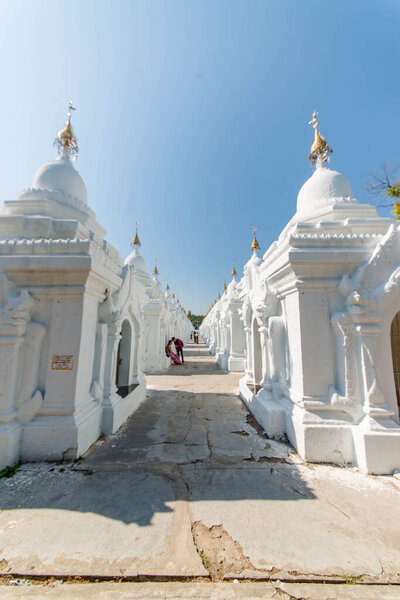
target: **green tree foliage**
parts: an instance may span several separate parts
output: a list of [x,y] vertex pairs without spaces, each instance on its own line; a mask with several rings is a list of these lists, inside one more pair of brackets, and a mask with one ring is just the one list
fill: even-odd
[[192,323],[194,328],[194,329],[198,329],[200,326],[204,318],[204,315],[195,315],[189,311],[188,310],[187,316]]
[[394,203],[393,208],[393,212],[397,219],[398,220],[400,220],[400,182],[398,182],[388,187],[387,192],[387,196],[391,198],[395,198],[396,200]]

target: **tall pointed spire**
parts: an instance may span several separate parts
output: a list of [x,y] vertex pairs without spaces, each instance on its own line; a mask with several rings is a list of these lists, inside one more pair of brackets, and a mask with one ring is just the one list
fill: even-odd
[[330,162],[330,155],[332,152],[332,148],[328,144],[319,131],[318,127],[317,112],[314,111],[311,121],[309,123],[314,129],[314,140],[312,145],[310,149],[309,157],[308,157],[312,167],[322,167],[324,162]]
[[157,266],[157,258],[155,261],[155,266],[153,271],[153,275],[156,277],[159,273]]
[[235,261],[233,261],[233,268],[231,274],[232,277],[236,277],[237,275],[237,273],[235,267]]
[[253,227],[253,238],[251,246],[251,250],[252,250],[254,254],[256,251],[260,249],[259,243],[258,242],[256,238],[256,232],[257,228],[255,227]]
[[136,247],[140,247],[141,245],[141,243],[138,236],[138,221],[136,221],[136,232],[134,237],[131,243],[131,245],[135,246]]
[[69,101],[68,106],[67,121],[63,129],[59,131],[53,145],[57,147],[59,154],[64,158],[69,159],[72,154],[73,161],[77,158],[79,149],[78,147],[77,140],[75,136],[72,128],[71,123],[72,110],[76,110],[71,101]]
[[224,284],[223,289],[225,292],[227,289],[226,280],[224,280]]

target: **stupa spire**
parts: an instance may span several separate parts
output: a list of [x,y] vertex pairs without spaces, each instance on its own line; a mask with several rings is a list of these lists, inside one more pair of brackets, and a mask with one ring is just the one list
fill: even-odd
[[233,278],[237,276],[237,273],[235,267],[235,261],[233,261],[233,268],[231,274],[231,275]]
[[258,242],[256,238],[256,232],[257,228],[255,227],[253,227],[253,240],[251,246],[251,251],[252,249],[253,253],[257,253],[255,252],[260,249],[259,243]]
[[73,105],[71,101],[69,101],[68,106],[67,121],[63,129],[58,132],[57,136],[54,141],[54,146],[56,146],[60,155],[64,158],[69,159],[72,154],[73,161],[77,158],[79,149],[77,143],[77,139],[74,134],[71,124],[72,111],[77,109]]
[[153,275],[156,277],[159,273],[157,266],[157,258],[155,261],[154,271],[153,269]]
[[132,245],[136,247],[140,247],[141,245],[141,243],[138,236],[138,221],[136,221],[136,232],[134,237],[132,240],[131,245]]
[[332,153],[332,149],[323,137],[319,131],[318,127],[317,112],[314,111],[311,121],[309,123],[314,129],[314,140],[312,145],[310,149],[309,158],[312,168],[322,167],[324,162],[330,163],[330,154]]

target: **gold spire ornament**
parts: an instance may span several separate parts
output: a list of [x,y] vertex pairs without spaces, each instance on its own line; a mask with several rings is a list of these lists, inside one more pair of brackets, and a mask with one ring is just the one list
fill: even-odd
[[134,237],[132,240],[131,245],[139,247],[141,246],[141,243],[138,236],[138,221],[136,221],[136,232]]
[[72,128],[71,123],[72,110],[77,110],[73,106],[71,100],[68,105],[67,121],[63,129],[58,132],[57,136],[54,141],[53,145],[57,147],[59,154],[68,159],[72,156],[73,160],[77,158],[79,150],[77,142],[77,138],[75,136]]
[[157,270],[157,265],[156,263],[153,271],[153,275],[158,275],[159,273],[158,268]]
[[224,281],[224,285],[223,288],[225,292],[227,289],[226,281]]
[[235,267],[235,261],[233,261],[233,268],[231,274],[232,277],[236,277],[237,275],[237,273]]
[[170,288],[168,282],[166,285],[166,288],[165,288],[167,292]]
[[256,232],[257,228],[255,227],[253,227],[253,240],[251,246],[251,250],[256,251],[254,250],[259,250],[260,248],[259,244],[256,238]]
[[312,119],[309,123],[314,129],[314,140],[312,145],[310,149],[309,157],[308,158],[311,164],[312,168],[318,167],[322,166],[324,162],[330,163],[330,155],[333,151],[321,134],[318,129],[317,111],[316,113],[314,110],[313,114]]
[[218,299],[221,299],[221,296],[219,292],[218,295]]

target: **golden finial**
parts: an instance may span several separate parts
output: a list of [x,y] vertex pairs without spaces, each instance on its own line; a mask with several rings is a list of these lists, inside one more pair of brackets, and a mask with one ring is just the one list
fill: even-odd
[[253,227],[253,240],[251,246],[251,250],[259,250],[260,248],[259,244],[256,238],[256,227]]
[[156,263],[153,271],[153,275],[158,275],[159,273],[158,268],[157,270],[157,265]]
[[224,280],[224,285],[223,288],[225,292],[227,289],[226,280]]
[[170,287],[168,283],[166,284],[166,288],[165,288],[167,292],[170,288]]
[[173,292],[172,294],[172,298],[174,299],[175,298],[175,294]]
[[218,295],[218,299],[221,299],[221,296],[219,292]]
[[136,221],[136,232],[134,237],[131,243],[131,245],[136,246],[141,246],[141,243],[138,236],[138,221]]
[[316,163],[318,166],[322,166],[324,162],[330,162],[330,154],[332,153],[332,149],[320,133],[318,127],[317,112],[314,111],[313,114],[312,119],[309,123],[314,129],[314,140],[312,145],[310,149],[309,157],[308,158],[313,168],[314,168]]
[[64,157],[69,158],[72,154],[73,160],[77,158],[79,149],[78,148],[77,140],[75,136],[72,128],[71,123],[72,110],[77,110],[73,106],[71,100],[68,105],[67,121],[63,129],[58,132],[57,136],[54,141],[53,145],[56,146],[60,154]]
[[237,276],[237,273],[235,267],[235,261],[233,261],[233,268],[231,274],[232,278],[233,277]]

